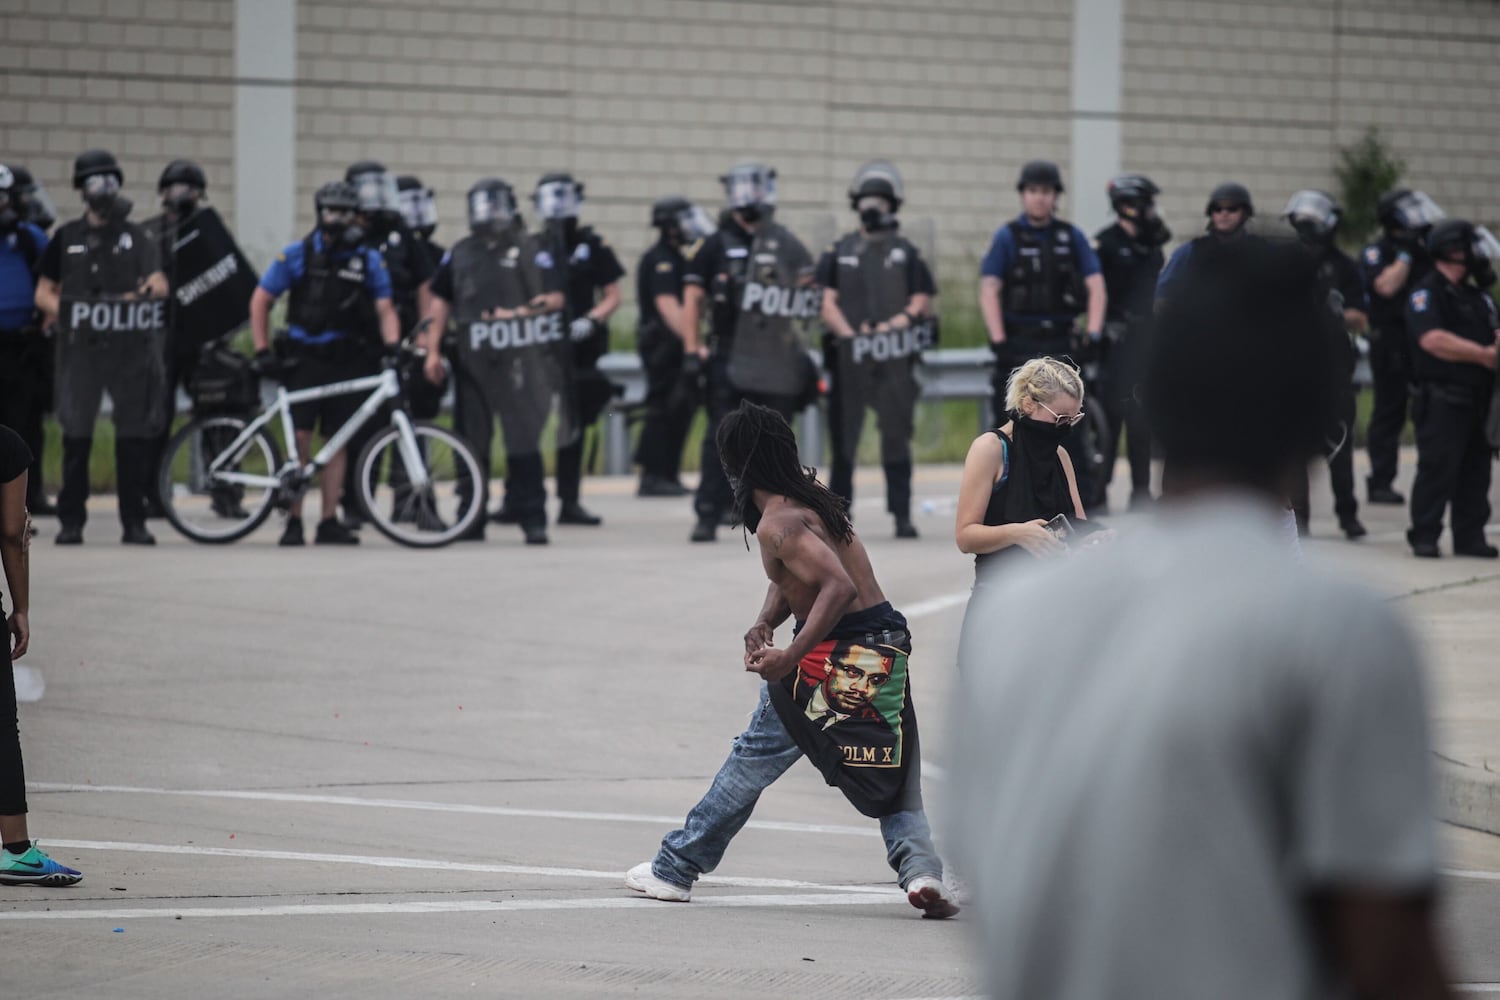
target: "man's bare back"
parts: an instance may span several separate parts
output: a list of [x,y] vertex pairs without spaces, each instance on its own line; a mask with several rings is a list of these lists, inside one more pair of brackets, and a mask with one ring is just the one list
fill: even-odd
[[[846,543],[837,542],[813,510],[786,497],[757,490],[755,500],[762,514],[756,532],[766,573],[772,585],[760,617],[746,636],[746,667],[771,681],[790,673],[801,659],[846,614],[878,605],[886,600],[876,580],[866,550],[856,534]],[[790,646],[781,651],[771,645],[771,632],[790,615],[805,624]]]

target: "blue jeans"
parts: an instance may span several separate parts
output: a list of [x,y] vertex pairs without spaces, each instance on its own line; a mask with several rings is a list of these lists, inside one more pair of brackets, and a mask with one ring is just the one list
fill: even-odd
[[[667,833],[652,866],[654,876],[681,887],[690,887],[701,874],[715,870],[730,842],[748,820],[761,793],[803,756],[770,703],[768,686],[762,684],[759,701],[746,730],[735,741],[733,749],[716,776],[708,792],[688,814],[684,828]],[[927,875],[942,878],[943,866],[932,841],[930,828],[923,810],[896,812],[879,819],[888,859],[903,889],[916,876]]]

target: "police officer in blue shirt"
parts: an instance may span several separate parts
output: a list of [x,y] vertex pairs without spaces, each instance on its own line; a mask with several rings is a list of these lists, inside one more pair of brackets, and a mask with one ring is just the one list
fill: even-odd
[[[347,182],[332,182],[321,187],[315,196],[316,228],[302,241],[288,245],[266,271],[251,299],[251,331],[258,361],[265,365],[270,357],[269,311],[277,298],[288,292],[288,348],[293,365],[285,375],[288,389],[308,388],[378,373],[382,346],[393,350],[401,336],[388,271],[379,251],[364,244],[366,235],[356,223],[358,192]],[[329,437],[350,419],[364,400],[356,393],[295,405],[293,419],[299,454],[307,461],[314,429]],[[340,524],[335,514],[340,499],[347,456],[341,450],[321,473],[322,515],[315,537],[316,544],[358,544],[358,536]],[[280,545],[304,545],[301,497],[292,505]]]
[[[1098,256],[1082,230],[1054,216],[1058,196],[1065,191],[1058,166],[1050,161],[1036,160],[1023,166],[1016,187],[1022,200],[1023,213],[997,231],[981,265],[979,303],[996,361],[994,379],[995,427],[1005,421],[1001,411],[1010,372],[1035,357],[1069,355],[1073,350],[1073,338],[1078,316],[1086,314],[1088,340],[1092,345],[1100,340],[1106,311],[1106,291]],[[1075,429],[1063,444],[1073,460],[1080,495],[1090,496],[1090,485],[1083,481],[1087,467],[1081,459],[1081,436]]]
[[43,230],[27,220],[20,180],[12,169],[0,163],[0,425],[10,426],[22,437],[33,459],[28,480],[28,508],[33,515],[49,515],[57,512],[46,497],[42,486],[40,461],[44,439],[43,418],[48,402],[51,367],[46,356],[51,348],[41,331],[34,304],[36,279],[35,272],[48,240]]
[[1205,214],[1209,221],[1205,234],[1184,244],[1173,253],[1162,270],[1156,286],[1157,306],[1168,297],[1175,283],[1185,278],[1195,254],[1208,253],[1230,242],[1250,237],[1245,227],[1254,214],[1253,201],[1247,187],[1237,182],[1227,181],[1218,185],[1212,192],[1206,205]]

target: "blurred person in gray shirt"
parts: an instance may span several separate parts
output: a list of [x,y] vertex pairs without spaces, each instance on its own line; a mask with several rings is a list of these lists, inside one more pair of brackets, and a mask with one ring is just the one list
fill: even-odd
[[1166,460],[1165,503],[1146,527],[1113,543],[1043,564],[993,589],[973,624],[955,733],[954,845],[974,891],[985,985],[998,1000],[1409,998],[1446,997],[1431,918],[1437,863],[1423,673],[1411,633],[1375,594],[1300,566],[1285,541],[1283,499],[1293,474],[1321,451],[1336,407],[1336,370],[1318,312],[1323,307],[1311,261],[1295,248],[1248,245],[1221,250],[1163,311],[1148,366],[1146,405]]

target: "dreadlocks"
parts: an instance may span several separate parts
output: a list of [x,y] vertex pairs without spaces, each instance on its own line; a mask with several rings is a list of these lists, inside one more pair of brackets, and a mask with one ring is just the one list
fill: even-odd
[[746,401],[722,419],[716,437],[720,459],[734,487],[734,511],[736,520],[754,534],[762,515],[753,503],[753,491],[757,488],[792,499],[816,513],[835,541],[845,545],[853,541],[853,530],[845,501],[818,481],[815,470],[801,465],[793,431],[785,419],[775,410]]

